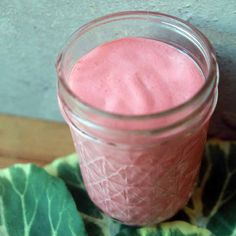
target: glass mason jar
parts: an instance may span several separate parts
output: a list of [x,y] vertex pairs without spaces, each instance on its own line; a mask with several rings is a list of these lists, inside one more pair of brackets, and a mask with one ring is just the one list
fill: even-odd
[[[206,37],[190,24],[174,17],[156,12],[131,11],[111,14],[92,21],[78,29],[73,35],[59,56],[57,63],[58,87],[58,100],[61,111],[71,130],[76,150],[79,156],[79,162],[84,182],[89,195],[93,202],[104,212],[113,218],[130,225],[150,225],[164,220],[172,216],[185,205],[191,195],[199,169],[207,132],[209,118],[211,117],[217,101],[218,67],[214,51]],[[158,40],[172,45],[192,58],[201,71],[205,79],[205,83],[198,93],[183,104],[168,110],[154,114],[138,115],[122,115],[108,112],[95,108],[78,98],[71,90],[68,85],[68,81],[72,68],[79,59],[94,48],[109,41],[124,37],[143,37]]]

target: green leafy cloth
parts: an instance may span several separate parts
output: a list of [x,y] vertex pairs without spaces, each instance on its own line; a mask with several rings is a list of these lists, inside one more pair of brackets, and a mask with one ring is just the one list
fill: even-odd
[[45,170],[34,165],[20,165],[18,164],[6,169],[0,170],[0,236],[68,236],[72,235],[79,236],[191,236],[236,236],[236,145],[234,142],[218,141],[209,141],[207,145],[198,182],[193,195],[187,206],[171,219],[167,222],[162,223],[152,227],[132,227],[123,225],[118,222],[113,220],[101,212],[90,200],[84,186],[75,154],[57,160],[45,167]]
[[23,165],[18,164],[6,169],[0,170],[0,235],[3,236],[57,236],[61,235],[70,236],[83,236],[87,235],[83,222],[76,208],[75,203],[62,180],[59,179],[50,175],[43,169],[31,164]]

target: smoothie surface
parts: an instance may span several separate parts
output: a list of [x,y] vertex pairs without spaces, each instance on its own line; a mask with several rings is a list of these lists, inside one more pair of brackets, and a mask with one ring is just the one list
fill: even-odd
[[73,92],[83,101],[92,106],[108,112],[129,115],[138,115],[155,113],[175,107],[185,102],[197,93],[204,83],[204,78],[200,70],[191,58],[174,47],[168,44],[155,40],[143,38],[124,38],[109,42],[95,48],[78,60],[72,70],[69,80],[69,85]]

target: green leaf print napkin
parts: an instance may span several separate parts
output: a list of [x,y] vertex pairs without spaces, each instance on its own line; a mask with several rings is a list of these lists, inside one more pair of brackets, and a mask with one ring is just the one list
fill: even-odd
[[18,164],[6,169],[0,170],[0,236],[57,236],[61,235],[66,236],[83,236],[87,235],[84,226],[84,224],[76,208],[75,203],[62,180],[59,179],[50,175],[43,169],[31,164],[22,165]]
[[77,161],[77,156],[74,154],[67,157],[58,159],[43,169],[30,164],[24,165],[18,164],[6,169],[0,170],[0,236],[68,236],[72,235],[79,236],[191,236],[236,236],[236,143],[216,140],[212,140],[207,143],[198,182],[192,197],[187,206],[171,219],[165,222],[152,227],[134,227],[123,225],[102,213],[90,200],[84,186]]

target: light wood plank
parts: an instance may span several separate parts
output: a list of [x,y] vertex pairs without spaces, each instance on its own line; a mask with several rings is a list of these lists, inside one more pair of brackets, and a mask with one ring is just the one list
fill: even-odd
[[15,163],[23,163],[32,162],[41,165],[51,162],[54,158],[66,155],[74,152],[73,144],[69,130],[66,124],[62,123],[28,118],[22,117],[18,117],[7,115],[2,114],[0,117],[0,168],[5,167],[11,165]]

